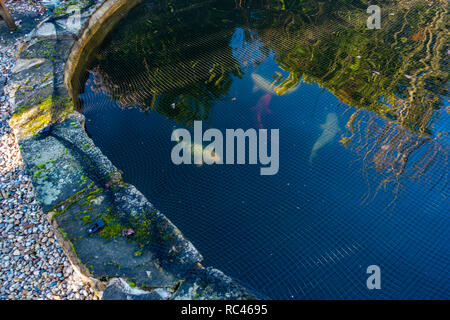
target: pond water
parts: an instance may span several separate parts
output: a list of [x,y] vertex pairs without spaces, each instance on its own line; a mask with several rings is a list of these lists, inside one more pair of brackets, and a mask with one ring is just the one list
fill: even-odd
[[[357,1],[324,2],[310,1],[241,1],[239,6],[233,1],[147,1],[130,12],[103,43],[86,75],[84,89],[80,95],[87,131],[97,145],[123,173],[124,181],[133,184],[185,234],[205,257],[203,265],[216,267],[263,296],[276,299],[407,298],[450,298],[450,209],[447,179],[450,117],[447,93],[448,75],[443,65],[449,54],[442,42],[445,33],[442,26],[443,7],[416,1],[406,7],[393,0],[383,15],[383,29],[369,31],[365,26],[366,8]],[[176,143],[170,139],[174,129],[185,128],[192,132],[194,120],[202,120],[204,129],[279,129],[279,171],[276,175],[261,176],[259,165],[173,165],[170,152]],[[368,290],[366,268],[378,264],[382,274],[380,290]]]

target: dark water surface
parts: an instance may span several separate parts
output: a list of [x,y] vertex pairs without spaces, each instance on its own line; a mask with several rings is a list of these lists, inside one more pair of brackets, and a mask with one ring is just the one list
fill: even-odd
[[[441,41],[443,8],[439,5],[428,6],[420,2],[406,9],[394,1],[384,17],[385,27],[376,31],[365,29],[365,7],[356,1],[341,1],[338,7],[324,7],[313,1],[301,5],[282,7],[275,1],[246,2],[238,8],[233,1],[206,2],[180,1],[168,5],[161,1],[148,1],[131,12],[104,43],[90,69],[81,98],[88,132],[99,147],[123,173],[124,180],[133,184],[185,234],[205,257],[204,265],[216,267],[265,296],[276,299],[395,298],[450,298],[450,211],[447,162],[449,121],[447,90],[448,75],[443,65],[449,55]],[[260,165],[175,165],[171,163],[172,131],[176,128],[186,128],[193,132],[193,120],[203,120],[204,129],[266,128],[280,130],[279,173],[272,176],[260,176]],[[382,273],[381,290],[367,290],[368,265],[379,265]],[[311,150],[323,132],[323,123],[331,133],[327,142],[314,155]]]

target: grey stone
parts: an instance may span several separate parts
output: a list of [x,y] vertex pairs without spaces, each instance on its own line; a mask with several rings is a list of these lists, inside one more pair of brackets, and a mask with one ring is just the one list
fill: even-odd
[[187,279],[181,284],[172,298],[176,300],[251,300],[256,299],[256,295],[246,289],[237,282],[224,274],[222,271],[209,267],[207,268],[194,270],[189,274]]
[[74,114],[65,121],[55,125],[50,134],[43,134],[34,136],[21,142],[23,158],[28,170],[34,175],[33,184],[39,201],[46,212],[95,181],[100,180],[117,171],[110,161],[101,154],[100,150],[94,146],[93,142],[82,128],[83,117],[79,114]]
[[70,22],[67,18],[62,18],[60,19],[48,19],[39,24],[30,34],[29,36],[32,40],[32,38],[46,40],[52,40],[75,39],[78,35],[80,31],[81,25],[74,24]]
[[6,77],[0,76],[0,96],[2,92],[7,80]]
[[[66,239],[71,241],[77,256],[89,269],[91,273],[100,279],[115,277],[130,279],[139,286],[173,288],[202,258],[189,241],[185,240],[182,234],[133,187],[118,185],[87,193],[68,207],[64,212],[56,217],[56,221],[66,235]],[[107,225],[104,229],[92,235],[88,235],[87,231],[92,223],[99,219],[104,219]],[[131,228],[135,228],[136,234],[127,238],[121,235],[121,230]],[[138,212],[130,213],[130,202]],[[170,250],[177,247],[177,253],[170,254]],[[141,202],[135,202],[133,196],[139,198]],[[112,235],[111,230],[117,230]]]
[[15,74],[19,73],[23,71],[40,65],[46,61],[45,59],[39,58],[36,58],[32,59],[20,59],[16,60],[16,63],[13,69],[12,68],[12,73]]
[[150,292],[135,288],[131,288],[122,278],[116,278],[112,279],[103,293],[102,300],[164,300],[168,298],[169,294],[166,290],[162,289],[156,289]]
[[119,185],[113,189],[115,202],[119,215],[121,219],[139,216],[141,212],[155,211],[152,220],[154,232],[149,247],[153,252],[157,252],[160,260],[165,269],[170,270],[176,274],[183,275],[197,263],[204,259],[191,242],[186,239],[178,228],[164,215],[153,207],[153,206],[133,185]]
[[24,59],[41,58],[49,59],[66,60],[67,57],[73,44],[73,39],[52,40],[40,39],[33,39],[33,41],[26,43],[20,50],[18,55],[20,59]]

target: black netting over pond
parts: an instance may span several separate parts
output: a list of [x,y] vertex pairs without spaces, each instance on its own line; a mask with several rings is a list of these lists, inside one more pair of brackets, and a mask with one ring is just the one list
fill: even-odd
[[[147,1],[135,8],[119,23],[100,48],[86,74],[84,90],[80,95],[87,130],[96,144],[123,173],[124,180],[133,184],[185,234],[205,257],[204,265],[212,265],[264,296],[279,299],[344,298],[449,298],[450,290],[450,210],[448,181],[449,115],[446,31],[447,6],[441,1],[382,1],[382,29],[369,31],[366,26],[366,1],[343,1]],[[203,120],[203,129],[216,128],[225,133],[227,129],[279,129],[279,172],[274,175],[260,176],[260,165],[174,165],[171,160],[171,152],[176,143],[170,139],[174,129],[185,128],[193,133],[195,120]],[[381,290],[369,290],[366,285],[369,265],[379,265],[382,277]]]

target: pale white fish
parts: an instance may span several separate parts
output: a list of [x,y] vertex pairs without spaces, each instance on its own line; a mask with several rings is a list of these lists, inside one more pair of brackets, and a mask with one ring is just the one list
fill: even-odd
[[[183,146],[183,147],[187,145],[187,147],[191,149],[191,154],[193,155],[197,152],[202,152],[203,154],[203,161],[209,161],[209,163],[213,162],[218,163],[220,162],[221,158],[217,153],[213,152],[206,152],[205,154],[204,149],[205,147],[201,144],[194,143],[182,142]],[[197,165],[201,167],[202,164]]]
[[[259,90],[265,91],[267,93],[272,94],[276,94],[275,89],[274,91],[275,86],[274,85],[275,81],[271,83],[269,81],[258,74],[252,72],[251,76],[253,80],[254,83],[253,92],[255,92]],[[300,86],[300,81],[298,84],[291,88],[287,90],[284,94],[289,94],[295,92]]]
[[309,161],[311,164],[318,151],[329,143],[334,140],[337,134],[341,131],[339,127],[338,118],[336,113],[331,113],[327,115],[325,124],[320,125],[321,130],[322,128],[322,133],[314,144],[310,156]]

